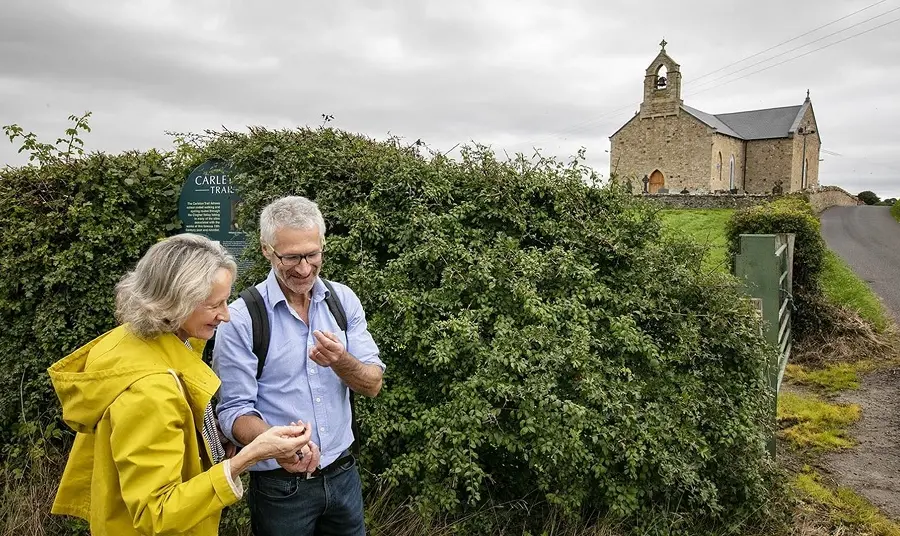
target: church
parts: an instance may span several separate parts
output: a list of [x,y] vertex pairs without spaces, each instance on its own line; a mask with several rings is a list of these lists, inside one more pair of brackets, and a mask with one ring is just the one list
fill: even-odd
[[660,52],[646,70],[640,111],[610,137],[610,176],[631,184],[633,192],[702,194],[715,193],[752,194],[796,192],[817,187],[820,139],[808,90],[804,103],[799,105],[719,114],[709,114],[684,104],[681,96],[682,86],[680,66],[667,53],[663,39]]

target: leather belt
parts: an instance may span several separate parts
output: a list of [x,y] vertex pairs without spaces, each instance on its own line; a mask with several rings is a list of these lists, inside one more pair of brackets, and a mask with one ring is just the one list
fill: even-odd
[[348,449],[341,453],[337,459],[326,467],[318,468],[313,473],[296,473],[290,472],[281,467],[271,470],[255,471],[250,474],[255,475],[277,478],[294,479],[301,479],[305,480],[328,476],[334,473],[347,462],[353,459],[353,456]]

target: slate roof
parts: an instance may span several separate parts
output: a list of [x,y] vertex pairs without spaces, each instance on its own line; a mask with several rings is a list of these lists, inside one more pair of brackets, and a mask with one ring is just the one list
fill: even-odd
[[791,137],[810,104],[806,102],[801,105],[713,115],[682,105],[682,109],[710,127],[716,129],[719,133],[744,140],[755,140]]
[[701,111],[685,105],[682,105],[682,109],[698,119],[702,122],[723,134],[737,138],[743,139],[742,136],[733,130],[726,124],[713,115]]

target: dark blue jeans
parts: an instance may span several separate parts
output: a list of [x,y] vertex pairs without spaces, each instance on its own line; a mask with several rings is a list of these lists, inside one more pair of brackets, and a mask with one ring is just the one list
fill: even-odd
[[351,459],[331,474],[311,479],[261,475],[257,473],[251,473],[248,495],[252,529],[254,536],[365,536],[364,515],[361,481],[355,459]]

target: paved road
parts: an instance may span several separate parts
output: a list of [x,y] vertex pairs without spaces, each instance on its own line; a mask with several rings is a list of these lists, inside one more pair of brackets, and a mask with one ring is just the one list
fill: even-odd
[[828,246],[845,260],[861,278],[868,282],[897,320],[900,321],[900,224],[892,218],[889,207],[873,206],[860,206],[856,207],[831,207],[821,214],[821,225],[822,233]]

